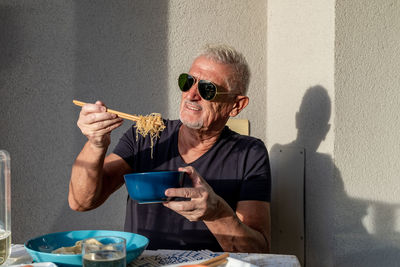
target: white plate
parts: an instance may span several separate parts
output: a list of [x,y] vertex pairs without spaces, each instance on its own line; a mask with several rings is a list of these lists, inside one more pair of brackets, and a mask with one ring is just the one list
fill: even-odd
[[[219,267],[259,267],[256,265],[254,265],[250,263],[243,261],[230,257],[227,258],[228,262],[222,265],[218,266]],[[198,261],[185,262],[177,264],[170,265],[166,265],[163,267],[177,267],[187,265],[198,264],[206,260],[196,260]]]

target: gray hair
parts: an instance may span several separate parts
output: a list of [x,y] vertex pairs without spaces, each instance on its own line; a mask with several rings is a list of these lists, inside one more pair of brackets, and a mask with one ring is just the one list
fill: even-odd
[[241,94],[246,95],[248,89],[250,78],[250,70],[247,62],[244,56],[239,52],[232,47],[227,45],[223,44],[214,45],[208,44],[203,49],[200,55],[219,63],[230,65],[234,68],[234,72],[227,80],[228,85],[231,91],[239,91]]

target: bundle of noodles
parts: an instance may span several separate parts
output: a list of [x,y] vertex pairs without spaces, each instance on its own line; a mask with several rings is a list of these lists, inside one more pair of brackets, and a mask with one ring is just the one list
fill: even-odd
[[151,158],[153,158],[153,149],[154,139],[158,137],[159,139],[160,135],[160,132],[164,130],[165,126],[160,113],[152,113],[149,115],[143,116],[139,115],[135,125],[134,126],[136,129],[136,141],[138,138],[138,134],[143,135],[141,136],[145,137],[149,134],[150,135],[151,147]]
[[[81,254],[82,248],[82,240],[80,240],[76,242],[74,246],[68,247],[61,247],[57,249],[52,251],[53,254]],[[99,246],[104,245],[92,237],[85,242],[88,244],[96,245]]]

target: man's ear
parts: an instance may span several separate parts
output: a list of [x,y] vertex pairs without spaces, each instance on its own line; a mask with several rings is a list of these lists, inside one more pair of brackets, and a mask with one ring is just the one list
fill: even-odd
[[248,104],[249,102],[249,98],[246,96],[237,96],[237,98],[233,106],[229,115],[231,116],[229,117],[234,117],[238,115]]

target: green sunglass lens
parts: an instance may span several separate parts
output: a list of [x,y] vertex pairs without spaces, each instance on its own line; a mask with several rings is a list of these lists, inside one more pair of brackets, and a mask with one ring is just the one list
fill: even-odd
[[189,90],[193,85],[195,81],[193,77],[191,75],[187,74],[181,74],[178,79],[178,84],[180,89],[185,92]]
[[217,89],[216,89],[215,85],[210,82],[206,81],[200,81],[198,85],[199,91],[200,94],[203,99],[207,100],[211,100],[215,97]]

